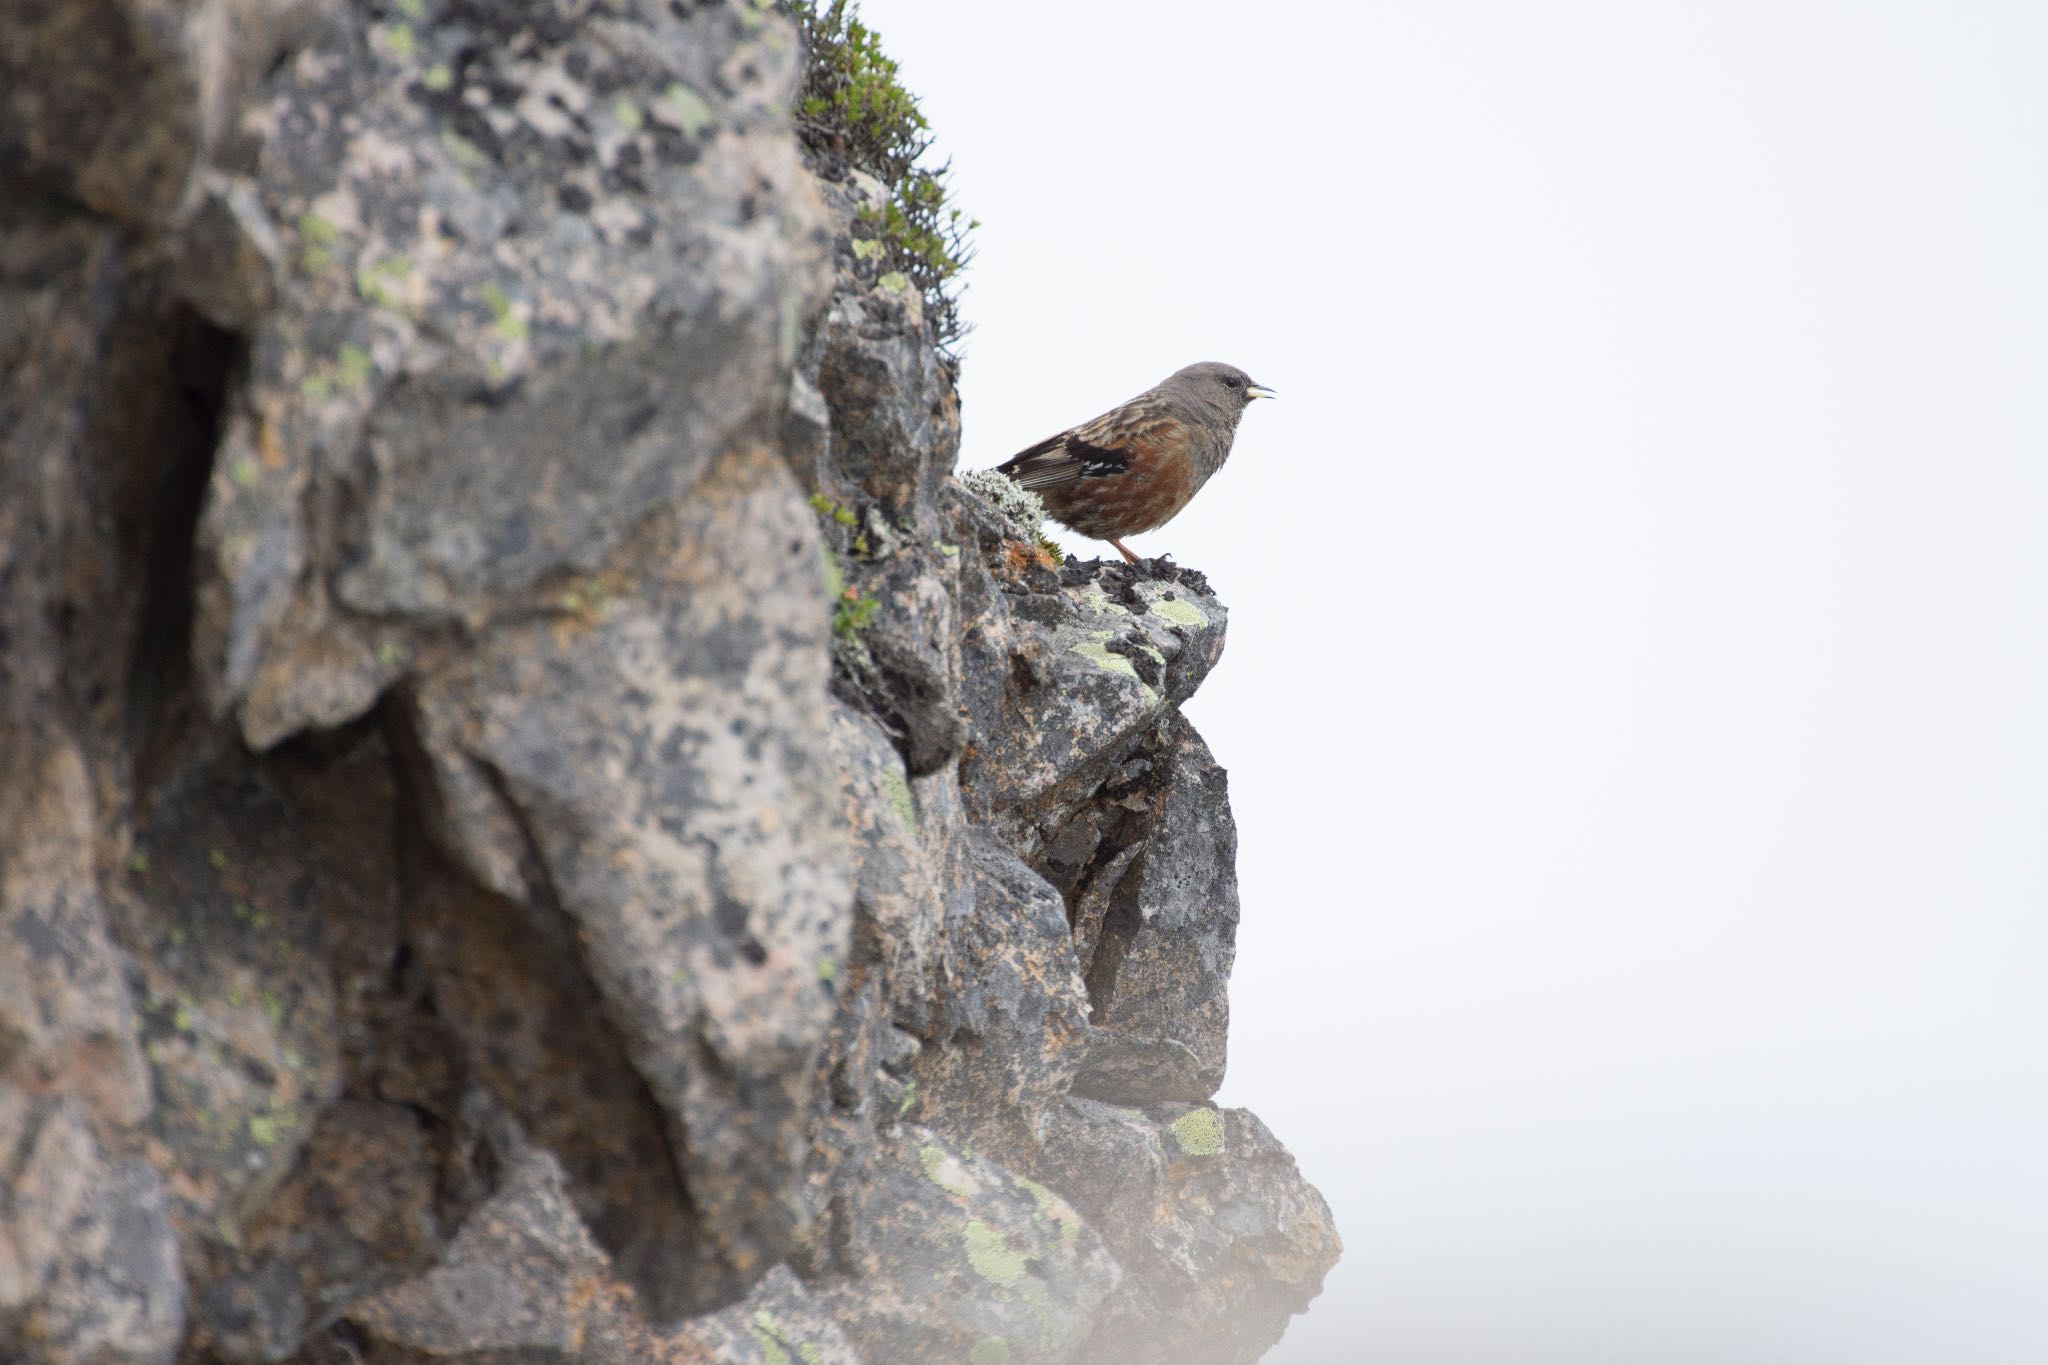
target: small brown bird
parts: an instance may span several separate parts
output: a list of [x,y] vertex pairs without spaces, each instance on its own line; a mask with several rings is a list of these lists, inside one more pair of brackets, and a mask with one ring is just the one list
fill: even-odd
[[1205,361],[1181,369],[1154,388],[1092,420],[1033,445],[996,468],[1023,488],[1038,493],[1053,517],[1083,535],[1108,541],[1133,565],[1139,560],[1120,539],[1162,526],[1178,514],[1227,459],[1241,415],[1254,398],[1277,396],[1234,366]]

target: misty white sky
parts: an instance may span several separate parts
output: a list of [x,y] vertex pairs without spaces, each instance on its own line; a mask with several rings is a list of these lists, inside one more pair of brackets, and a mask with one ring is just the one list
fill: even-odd
[[1135,543],[1206,571],[1233,611],[1227,656],[1189,711],[1232,776],[1244,903],[1226,1100],[1261,1113],[1332,1202],[1349,1249],[1320,1301],[1269,1359],[1288,1365],[2037,1365],[2048,1358],[2048,134],[2048,5],[2036,3],[1373,3],[1302,5],[864,2],[955,162],[958,199],[983,221],[969,284],[963,466],[985,466],[1202,358],[1235,362],[1282,395],[1249,411],[1231,463],[1176,523]]

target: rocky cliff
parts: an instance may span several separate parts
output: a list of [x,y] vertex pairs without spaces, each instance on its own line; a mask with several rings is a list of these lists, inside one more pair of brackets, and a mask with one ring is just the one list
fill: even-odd
[[1309,1300],[1338,1251],[1327,1207],[1254,1115],[1217,1108],[1237,900],[1225,775],[1178,709],[1221,654],[1226,612],[1193,572],[1048,561],[1031,536],[953,480],[960,407],[917,291],[856,243],[874,180],[806,166],[788,112],[802,57],[788,20],[747,0],[25,3],[0,21],[0,1231],[0,1359],[63,1362],[1252,1361]]

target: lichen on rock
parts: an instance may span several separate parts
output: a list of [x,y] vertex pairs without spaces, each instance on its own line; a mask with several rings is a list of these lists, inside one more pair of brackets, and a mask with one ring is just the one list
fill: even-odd
[[11,776],[0,810],[0,1155],[17,1177],[0,1206],[0,1357],[27,1362],[483,1362],[1251,1360],[1314,1295],[1339,1249],[1327,1208],[1255,1117],[1211,1103],[1223,1073],[1238,888],[1225,775],[1179,709],[1221,657],[1228,613],[1197,572],[1056,560],[1030,508],[997,508],[955,475],[961,409],[929,294],[877,232],[900,188],[798,139],[799,30],[765,4],[235,6],[111,0],[91,26],[63,6],[31,9],[0,43],[0,742]]

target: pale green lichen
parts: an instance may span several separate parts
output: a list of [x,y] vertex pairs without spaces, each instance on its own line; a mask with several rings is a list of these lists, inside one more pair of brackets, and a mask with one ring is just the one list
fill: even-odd
[[500,340],[514,344],[525,340],[530,332],[525,318],[518,314],[505,290],[495,282],[486,282],[480,291],[493,319],[493,330]]
[[893,764],[883,771],[881,781],[886,796],[906,830],[915,835],[918,828],[917,818],[913,794],[904,771]]
[[1110,601],[1106,594],[1098,587],[1090,587],[1082,593],[1082,603],[1089,612],[1096,615],[1109,614],[1126,616],[1130,614],[1128,608]]
[[1070,1244],[1077,1239],[1081,1226],[1079,1216],[1059,1195],[1048,1187],[1027,1177],[1017,1176],[1015,1182],[1032,1195],[1037,1205],[1040,1216],[1051,1219],[1060,1227],[1062,1240]]
[[427,90],[438,93],[446,91],[453,87],[454,80],[451,68],[445,64],[436,64],[425,71],[421,78],[421,83]]
[[282,1135],[282,1124],[277,1116],[270,1114],[259,1114],[250,1116],[248,1123],[250,1137],[259,1146],[266,1149],[276,1146]]
[[984,1279],[1002,1288],[1013,1288],[1025,1279],[1027,1272],[1026,1255],[1012,1245],[1000,1230],[982,1220],[969,1220],[963,1231],[963,1241],[971,1267]]
[[822,1365],[823,1357],[822,1350],[813,1342],[802,1342],[797,1345],[797,1353],[800,1360],[806,1365]]
[[128,871],[138,876],[145,876],[150,870],[150,858],[146,851],[136,850],[130,856],[127,862]]
[[897,1116],[899,1120],[908,1114],[917,1102],[917,1081],[913,1078],[906,1083],[902,1096],[898,1103]]
[[[1138,682],[1141,697],[1148,706],[1156,704],[1159,698],[1155,689],[1140,679],[1133,664],[1129,658],[1111,651],[1101,639],[1070,646],[1070,652],[1082,656],[1106,671],[1127,676]],[[1108,632],[1097,632],[1106,638]]]
[[616,123],[627,133],[637,133],[644,125],[644,113],[634,101],[628,98],[621,97],[613,106],[613,116]]
[[1169,1125],[1169,1130],[1183,1152],[1192,1156],[1211,1156],[1219,1154],[1223,1149],[1225,1129],[1220,1111],[1205,1107],[1188,1111]]
[[974,1191],[974,1186],[967,1172],[960,1162],[943,1148],[936,1145],[926,1145],[919,1150],[920,1163],[927,1178],[941,1189],[957,1197],[969,1197]]
[[368,302],[393,312],[407,313],[410,307],[400,288],[411,280],[413,265],[406,253],[396,253],[378,262],[359,264],[356,276],[358,292]]
[[388,26],[384,31],[384,44],[388,52],[395,58],[402,61],[410,60],[415,54],[417,49],[417,41],[411,26],[400,23]]
[[882,243],[875,239],[858,238],[851,240],[851,250],[857,260],[868,260],[880,258],[885,250]]
[[988,1337],[977,1342],[971,1350],[969,1358],[969,1365],[1010,1365],[1012,1357],[1011,1350],[1008,1342],[1000,1338]]
[[893,271],[885,273],[878,278],[877,285],[885,292],[900,294],[908,294],[912,287],[908,276],[902,272]]
[[1137,679],[1138,675],[1131,660],[1123,655],[1111,651],[1102,640],[1093,640],[1070,647],[1070,652],[1079,655],[1107,671]]
[[261,468],[255,459],[245,455],[237,458],[232,462],[229,472],[231,480],[239,487],[246,488],[254,486],[260,478]]
[[711,106],[697,91],[680,82],[674,82],[667,87],[655,103],[654,112],[666,122],[680,129],[686,136],[695,137],[713,123],[715,117]]
[[840,964],[834,956],[828,954],[820,957],[817,963],[817,974],[820,981],[829,984],[835,980],[840,970]]
[[358,388],[365,384],[372,370],[372,358],[363,347],[350,343],[339,348],[336,365],[337,376],[344,385],[350,388]]
[[468,170],[477,170],[489,164],[490,159],[475,143],[450,130],[444,129],[439,136],[444,150],[458,167]]
[[767,1365],[789,1365],[789,1357],[784,1347],[785,1337],[780,1325],[772,1314],[765,1309],[756,1311],[751,1322],[752,1333],[761,1347],[763,1358]]
[[1160,599],[1151,604],[1148,610],[1171,624],[1190,629],[1205,628],[1209,623],[1205,614],[1188,602],[1178,599]]

